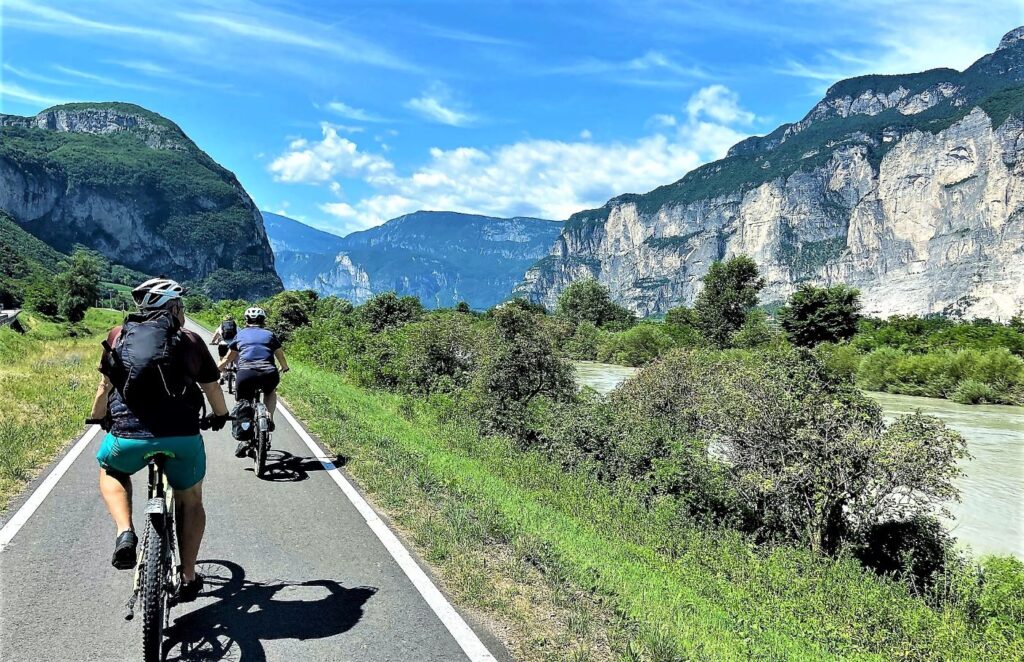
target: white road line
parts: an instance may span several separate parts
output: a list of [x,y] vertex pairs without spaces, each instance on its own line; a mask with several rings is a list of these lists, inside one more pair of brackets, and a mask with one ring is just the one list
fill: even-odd
[[100,430],[99,425],[94,425],[85,433],[12,517],[7,522],[0,531],[0,552],[4,549],[42,503],[63,476]]
[[279,402],[277,409],[285,418],[365,520],[370,528],[385,547],[472,662],[497,662],[494,657],[475,633],[415,561],[401,542],[351,484],[334,465],[330,459],[293,416],[283,404]]

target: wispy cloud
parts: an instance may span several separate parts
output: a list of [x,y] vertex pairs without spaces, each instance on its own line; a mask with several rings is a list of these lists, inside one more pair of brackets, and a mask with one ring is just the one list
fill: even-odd
[[5,24],[36,31],[77,36],[84,32],[127,36],[157,40],[182,47],[193,47],[198,43],[195,37],[177,32],[140,26],[96,20],[77,14],[24,0],[4,0]]
[[[318,35],[314,24],[304,21],[300,29],[291,29],[259,20],[250,16],[235,14],[191,12],[180,12],[176,15],[182,20],[253,39],[316,51],[344,60],[363,63],[396,70],[417,71],[417,67],[373,44],[353,35],[341,34],[334,31],[330,34]],[[297,22],[293,17],[289,22]]]
[[385,118],[378,116],[363,109],[354,107],[339,101],[333,101],[325,104],[326,108],[342,117],[355,121],[376,123],[388,121]]
[[65,100],[29,90],[13,82],[8,80],[4,81],[0,81],[0,101],[10,99],[36,104],[49,106],[64,103]]
[[96,84],[105,86],[146,91],[158,91],[154,87],[128,82],[60,65],[54,65],[53,67],[56,71]]
[[106,62],[150,77],[177,82],[199,87],[223,90],[232,90],[232,85],[214,83],[196,78],[159,64],[144,60],[107,60]]
[[476,122],[478,118],[474,115],[457,107],[451,99],[451,93],[446,86],[434,83],[429,90],[418,97],[410,99],[405,103],[406,107],[417,112],[422,116],[432,121],[450,126],[463,127]]
[[446,40],[492,46],[523,46],[522,42],[468,31],[421,23],[416,25],[416,29],[420,33]]
[[75,84],[73,82],[48,76],[43,75],[33,71],[16,67],[8,63],[4,63],[2,68],[6,71],[15,75],[24,80],[54,85],[61,85],[63,86]]
[[709,77],[708,73],[699,66],[681,64],[665,53],[653,49],[639,56],[619,61],[594,58],[589,58],[568,64],[540,68],[537,73],[549,75],[599,76],[614,82],[638,85],[671,87],[681,84],[691,84],[694,79],[704,79]]

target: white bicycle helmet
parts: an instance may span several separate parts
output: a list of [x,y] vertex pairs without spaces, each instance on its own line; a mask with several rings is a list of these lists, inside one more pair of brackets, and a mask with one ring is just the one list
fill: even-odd
[[264,322],[267,316],[266,311],[260,307],[254,306],[247,309],[244,314],[245,323],[255,323],[259,324]]
[[174,280],[158,277],[146,281],[132,290],[132,296],[140,311],[163,309],[169,301],[180,299],[187,293],[187,289]]

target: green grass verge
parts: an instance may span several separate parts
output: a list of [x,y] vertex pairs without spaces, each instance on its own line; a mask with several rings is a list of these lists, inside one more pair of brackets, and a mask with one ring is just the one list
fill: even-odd
[[5,509],[12,498],[73,439],[82,431],[98,381],[96,369],[100,351],[99,344],[102,334],[122,320],[117,311],[90,309],[83,323],[75,327],[75,336],[70,338],[68,325],[47,322],[25,313],[19,318],[28,331],[21,335],[9,329],[0,329],[0,391],[4,396],[4,406],[0,408],[0,511]]
[[[388,514],[406,529],[424,557],[436,566],[455,599],[512,624],[512,651],[522,659],[590,659],[615,655],[634,660],[715,659],[989,659],[1024,656],[1022,634],[1016,627],[977,627],[960,608],[933,609],[897,582],[879,579],[850,560],[828,560],[791,548],[758,549],[737,533],[688,528],[669,502],[648,507],[632,496],[563,469],[535,454],[522,452],[504,439],[480,438],[473,430],[444,416],[440,404],[354,387],[338,375],[293,361],[293,372],[280,387],[290,404],[332,450],[351,459],[346,466]],[[508,591],[532,569],[540,570],[557,603],[568,606],[572,643],[544,637],[544,616],[516,607],[516,596]]]

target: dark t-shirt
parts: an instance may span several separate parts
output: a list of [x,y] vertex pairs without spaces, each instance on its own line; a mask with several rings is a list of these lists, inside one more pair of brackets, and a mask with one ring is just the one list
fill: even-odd
[[272,371],[277,369],[274,360],[274,353],[283,345],[271,331],[258,327],[247,326],[239,330],[235,339],[230,343],[229,349],[239,352],[238,365],[239,370],[248,369],[260,371]]

